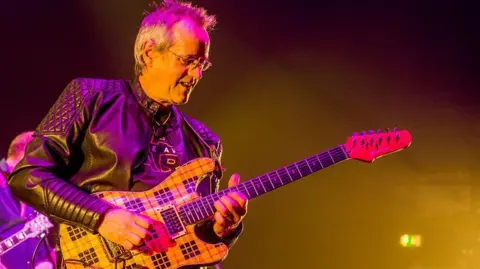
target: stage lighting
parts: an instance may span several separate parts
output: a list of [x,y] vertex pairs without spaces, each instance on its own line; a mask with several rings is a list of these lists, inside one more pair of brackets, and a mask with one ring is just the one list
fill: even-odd
[[419,235],[403,234],[400,239],[400,243],[402,247],[420,247],[422,243],[422,239],[421,235]]

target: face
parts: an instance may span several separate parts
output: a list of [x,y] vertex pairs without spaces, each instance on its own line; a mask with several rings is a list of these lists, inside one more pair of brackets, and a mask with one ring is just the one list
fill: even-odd
[[170,48],[160,51],[157,50],[155,44],[149,44],[145,46],[143,54],[146,67],[143,73],[140,77],[140,83],[148,96],[158,102],[165,105],[179,105],[187,103],[190,95],[196,85],[202,77],[205,67],[208,67],[209,46],[210,42],[208,34],[203,28],[188,20],[184,20],[177,23],[172,29],[173,37],[173,44]]

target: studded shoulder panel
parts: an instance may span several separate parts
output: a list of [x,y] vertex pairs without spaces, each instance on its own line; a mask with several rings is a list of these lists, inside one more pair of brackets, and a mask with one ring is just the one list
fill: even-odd
[[82,79],[76,79],[68,84],[46,116],[42,121],[37,128],[37,133],[61,134],[65,134],[73,122],[84,105],[92,96],[91,90],[87,86]]

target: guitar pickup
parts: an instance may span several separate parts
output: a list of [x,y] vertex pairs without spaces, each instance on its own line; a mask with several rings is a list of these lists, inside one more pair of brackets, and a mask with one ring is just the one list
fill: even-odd
[[186,230],[180,217],[175,207],[171,205],[166,206],[155,210],[160,213],[160,217],[161,216],[166,229],[171,238],[174,239],[186,234]]

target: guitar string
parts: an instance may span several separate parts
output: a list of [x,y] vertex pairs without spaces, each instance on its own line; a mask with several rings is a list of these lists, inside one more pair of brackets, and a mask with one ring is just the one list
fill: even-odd
[[[185,208],[191,211],[193,210],[196,215],[192,215],[194,219],[197,214],[197,210],[196,212],[193,207],[200,208],[201,204],[205,205],[205,200],[207,204],[212,204],[213,200],[210,199],[217,199],[224,194],[229,192],[233,189],[236,189],[237,191],[241,191],[248,196],[253,196],[249,193],[254,193],[259,195],[262,191],[255,187],[254,182],[262,183],[261,187],[266,191],[264,193],[268,192],[265,187],[266,182],[275,187],[272,190],[289,183],[293,181],[287,169],[292,166],[296,168],[303,178],[302,171],[306,172],[306,168],[310,169],[310,173],[307,172],[308,175],[314,172],[311,169],[310,164],[312,164],[312,159],[315,158],[322,168],[320,169],[326,168],[321,164],[323,159],[328,158],[332,157],[332,164],[336,164],[335,157],[340,157],[344,158],[347,157],[344,152],[333,152],[333,154],[324,153],[313,156],[306,159],[270,172],[261,176],[254,178],[234,187],[212,194],[197,200],[184,205],[180,206],[180,211]],[[268,176],[272,173],[277,173],[279,176],[280,184],[275,186],[273,180]],[[285,183],[281,179],[287,179],[289,176],[291,180]],[[240,189],[238,189],[243,187],[245,189],[245,193]],[[322,160],[317,158],[322,155]],[[182,212],[184,216],[186,212]],[[206,213],[212,213],[211,211]]]
[[[267,176],[267,178],[261,178],[262,176],[260,176],[244,182],[234,187],[226,189],[191,202],[189,202],[180,206],[178,212],[183,219],[189,222],[185,224],[193,224],[185,210],[186,209],[194,213],[195,214],[190,214],[195,221],[195,215],[198,221],[210,216],[202,216],[202,211],[198,212],[193,208],[200,208],[202,205],[206,210],[205,201],[207,201],[207,205],[211,208],[212,201],[208,201],[208,199],[213,199],[214,195],[217,200],[220,196],[232,191],[235,187],[239,191],[238,187],[243,186],[246,191],[245,195],[250,196],[250,191],[253,191],[258,194],[258,192],[253,184],[253,181],[261,179],[261,183],[271,182],[271,178],[270,180],[267,175],[273,172],[277,172],[281,178],[280,179],[282,186],[291,182],[283,183],[282,178],[285,179],[291,175],[286,169],[291,166],[296,165],[298,170],[302,170],[307,167],[310,168],[306,160],[316,158],[323,170],[322,160],[329,159],[335,164],[336,163],[333,157],[349,157],[342,151],[338,147],[331,150],[336,152],[324,152],[307,158],[303,160],[283,167],[268,173],[263,176]],[[157,198],[147,198],[146,201],[150,202],[154,201],[158,202]],[[180,176],[182,180],[189,179]],[[161,200],[166,199],[161,194]],[[183,201],[184,194],[180,197]],[[191,172],[187,170],[185,174],[189,173]],[[248,183],[252,186],[247,186]],[[154,207],[149,209],[155,209]]]

